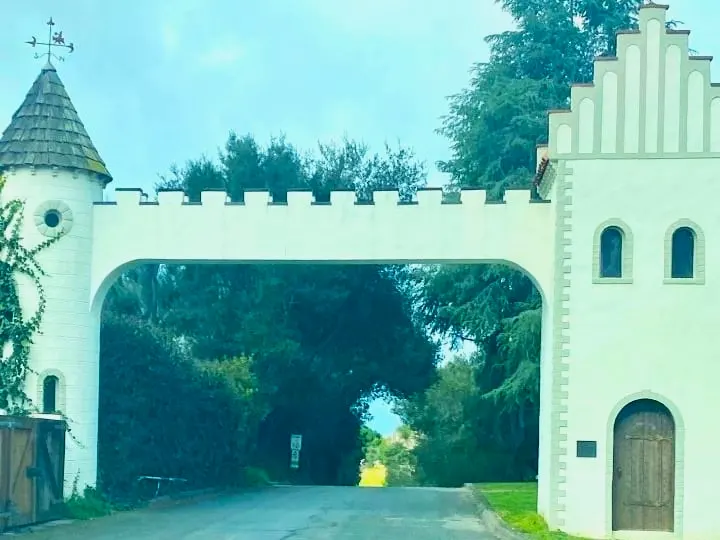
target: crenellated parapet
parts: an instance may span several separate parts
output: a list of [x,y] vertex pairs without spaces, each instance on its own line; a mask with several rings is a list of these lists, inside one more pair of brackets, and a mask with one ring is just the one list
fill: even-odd
[[594,65],[594,81],[589,84],[579,84],[572,87],[570,110],[551,111],[549,119],[549,156],[551,160],[566,159],[693,157],[720,157],[720,86],[711,82],[711,57],[691,55],[688,42],[690,31],[667,29],[667,6],[649,3],[640,8],[639,29],[620,32],[617,37],[617,56],[596,58]]
[[472,188],[450,191],[440,188],[423,188],[408,197],[396,190],[376,190],[370,199],[361,198],[354,190],[335,190],[321,196],[310,190],[288,190],[286,201],[275,202],[271,192],[267,190],[246,190],[242,201],[234,201],[225,190],[209,190],[201,192],[199,201],[192,201],[186,192],[181,190],[159,190],[154,201],[141,188],[117,188],[115,192],[115,201],[95,202],[97,206],[189,206],[218,205],[255,207],[274,206],[394,206],[481,205],[545,203],[550,201],[533,198],[532,191],[525,189],[508,189],[501,200],[490,198],[486,190]]
[[334,191],[319,198],[310,191],[289,191],[281,204],[273,201],[269,191],[246,191],[242,202],[233,201],[225,191],[203,191],[195,202],[182,191],[160,191],[154,201],[139,189],[117,189],[115,202],[96,202],[93,209],[92,290],[93,306],[99,306],[105,290],[127,264],[145,261],[188,263],[219,262],[272,263],[304,262],[400,264],[418,262],[507,262],[522,268],[534,277],[544,291],[552,286],[554,216],[550,202],[531,200],[531,190],[507,190],[502,201],[492,201],[485,190],[464,189],[447,195],[443,189],[420,189],[409,201],[396,190],[374,191],[371,202],[360,200],[354,191]]

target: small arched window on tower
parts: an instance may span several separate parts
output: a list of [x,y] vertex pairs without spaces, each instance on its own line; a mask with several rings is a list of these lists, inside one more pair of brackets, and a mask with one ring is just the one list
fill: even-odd
[[42,389],[43,413],[57,413],[57,397],[59,382],[58,376],[49,375],[44,378]]
[[623,243],[624,237],[623,232],[619,227],[613,226],[609,226],[604,229],[600,236],[600,254],[599,277],[604,278],[621,278],[623,274]]
[[680,219],[667,229],[665,237],[665,284],[697,284],[701,285],[705,283],[705,239],[703,231],[699,225],[687,219]]
[[671,278],[693,278],[695,265],[695,232],[689,227],[679,227],[673,232],[671,242]]
[[595,230],[593,238],[593,250],[592,273],[593,283],[600,284],[631,284],[633,280],[633,234],[628,224],[618,218],[611,218],[599,224]]

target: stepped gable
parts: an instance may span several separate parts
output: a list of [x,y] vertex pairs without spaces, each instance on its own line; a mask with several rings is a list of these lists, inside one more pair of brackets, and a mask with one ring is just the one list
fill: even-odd
[[551,111],[549,122],[549,159],[597,159],[623,157],[630,159],[666,157],[683,158],[720,156],[720,86],[711,82],[711,56],[694,56],[688,44],[689,31],[673,29],[668,23],[668,6],[648,2],[640,8],[638,29],[619,32],[617,38],[617,55],[597,58],[594,65],[594,77],[592,83],[573,85],[569,111]]
[[12,167],[56,167],[69,170],[96,173],[106,185],[113,180],[111,175],[87,133],[53,65],[49,61],[43,68],[0,139],[0,170]]

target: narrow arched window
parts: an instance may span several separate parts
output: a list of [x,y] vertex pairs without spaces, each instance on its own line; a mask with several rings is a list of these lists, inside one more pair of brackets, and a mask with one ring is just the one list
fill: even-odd
[[681,227],[673,231],[671,245],[671,278],[694,278],[695,253],[695,232],[689,227]]
[[43,413],[55,413],[57,408],[57,394],[59,379],[53,375],[49,375],[43,381]]
[[617,227],[611,226],[603,230],[600,237],[600,277],[607,278],[618,278],[622,277],[622,268],[623,234],[622,230]]

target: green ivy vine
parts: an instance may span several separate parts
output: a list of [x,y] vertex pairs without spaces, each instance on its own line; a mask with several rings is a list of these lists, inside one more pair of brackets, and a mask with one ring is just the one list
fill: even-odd
[[[2,194],[6,179],[0,174],[0,408],[13,415],[25,415],[31,412],[32,401],[25,391],[27,374],[31,372],[29,363],[30,349],[33,342],[33,335],[40,330],[41,321],[46,307],[46,298],[40,278],[45,274],[37,261],[37,254],[59,240],[59,235],[48,239],[30,250],[22,245],[21,227],[23,222],[24,202],[14,198],[3,203]],[[27,318],[23,317],[16,279],[17,275],[23,275],[31,279],[37,288],[39,300],[36,312]]]

